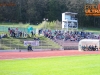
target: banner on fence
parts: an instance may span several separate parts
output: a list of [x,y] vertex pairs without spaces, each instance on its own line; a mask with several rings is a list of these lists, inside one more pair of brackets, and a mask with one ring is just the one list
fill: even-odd
[[30,44],[32,46],[39,46],[39,41],[24,41],[24,46],[28,46]]

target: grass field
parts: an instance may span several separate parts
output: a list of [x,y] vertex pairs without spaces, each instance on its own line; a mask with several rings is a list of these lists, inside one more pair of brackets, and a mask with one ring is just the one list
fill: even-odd
[[58,57],[42,58],[25,59],[21,59],[7,60],[0,60],[0,75],[100,75],[100,55],[84,55],[82,56],[74,56]]

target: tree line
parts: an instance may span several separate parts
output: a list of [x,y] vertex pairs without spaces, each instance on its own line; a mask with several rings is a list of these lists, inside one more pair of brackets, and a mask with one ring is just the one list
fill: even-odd
[[[100,26],[99,24],[100,22],[100,18],[98,17],[90,16],[86,16],[84,12],[84,7],[87,2],[84,0],[0,0],[0,22],[13,22],[17,23],[21,22],[26,23],[30,23],[35,24],[40,23],[42,22],[44,18],[48,19],[48,21],[54,21],[58,20],[61,21],[62,19],[62,13],[65,12],[73,12],[78,13],[77,17],[78,19],[79,25],[84,26],[96,26],[94,25]],[[97,0],[93,3],[98,3],[98,1]]]

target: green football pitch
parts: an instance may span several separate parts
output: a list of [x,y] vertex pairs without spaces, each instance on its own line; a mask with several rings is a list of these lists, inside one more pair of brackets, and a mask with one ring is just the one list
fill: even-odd
[[100,75],[100,55],[82,55],[80,56],[71,56],[55,57],[41,58],[25,59],[18,59],[4,60],[0,60],[0,75]]

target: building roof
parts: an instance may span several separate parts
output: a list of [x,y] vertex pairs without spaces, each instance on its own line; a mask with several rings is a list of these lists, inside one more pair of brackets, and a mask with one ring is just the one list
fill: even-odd
[[68,14],[77,15],[77,13],[69,12],[65,12],[63,13]]

